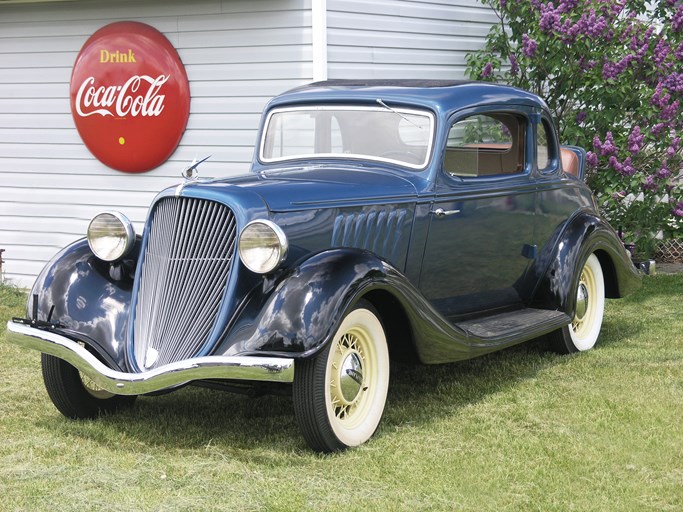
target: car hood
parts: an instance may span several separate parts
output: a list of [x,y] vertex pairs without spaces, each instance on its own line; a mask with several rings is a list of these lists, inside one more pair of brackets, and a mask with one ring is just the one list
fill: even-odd
[[354,168],[314,166],[271,170],[213,182],[213,186],[235,186],[252,191],[261,197],[271,211],[277,212],[346,204],[381,203],[390,200],[413,198],[417,193],[415,185],[408,179],[383,169],[373,168]]

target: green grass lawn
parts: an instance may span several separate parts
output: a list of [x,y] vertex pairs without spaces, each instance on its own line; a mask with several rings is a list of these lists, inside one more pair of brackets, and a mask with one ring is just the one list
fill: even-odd
[[[409,510],[597,510],[683,510],[683,275],[647,277],[639,293],[621,301],[609,301],[598,349],[575,356],[558,356],[544,351],[539,341],[475,360],[450,365],[394,368],[386,413],[375,437],[363,447],[327,457],[309,452],[294,423],[291,402],[287,397],[250,398],[190,387],[163,397],[141,397],[132,410],[93,421],[68,421],[54,409],[43,388],[38,354],[7,344],[0,334],[0,510],[115,510],[268,510]],[[0,286],[0,332],[11,315],[23,315],[23,294]]]

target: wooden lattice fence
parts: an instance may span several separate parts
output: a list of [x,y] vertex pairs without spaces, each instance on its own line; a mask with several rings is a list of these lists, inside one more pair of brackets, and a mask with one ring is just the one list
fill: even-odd
[[657,261],[668,263],[683,263],[683,239],[668,239],[661,243],[655,256]]

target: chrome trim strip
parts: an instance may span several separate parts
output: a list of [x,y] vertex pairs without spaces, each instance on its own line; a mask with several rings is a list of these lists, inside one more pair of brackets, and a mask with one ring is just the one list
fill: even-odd
[[8,321],[6,339],[11,342],[27,348],[31,348],[60,358],[68,362],[90,378],[100,387],[112,393],[126,395],[135,395],[153,392],[177,386],[194,380],[211,379],[228,379],[275,382],[292,382],[294,377],[294,360],[287,358],[248,356],[207,356],[179,361],[141,373],[127,373],[114,370],[106,366],[82,346],[68,338],[57,333],[35,328],[18,322]]

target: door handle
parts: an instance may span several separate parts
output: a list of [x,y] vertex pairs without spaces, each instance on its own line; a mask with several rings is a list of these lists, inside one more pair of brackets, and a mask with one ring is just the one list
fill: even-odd
[[441,218],[452,215],[461,213],[460,212],[460,210],[445,210],[442,208],[438,208],[434,210],[430,212],[430,213],[434,214],[437,218]]

